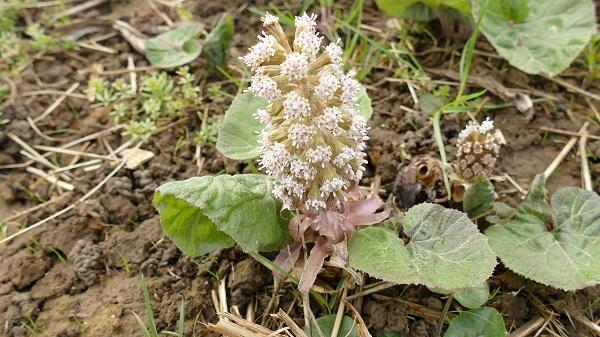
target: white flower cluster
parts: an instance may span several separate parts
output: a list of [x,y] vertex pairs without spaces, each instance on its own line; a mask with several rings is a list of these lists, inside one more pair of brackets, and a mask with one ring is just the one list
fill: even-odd
[[493,122],[488,118],[480,124],[472,121],[459,133],[457,144],[457,156],[458,172],[461,177],[467,180],[473,179],[483,173],[487,175],[491,174],[496,163],[503,140],[499,133],[494,128]]
[[316,30],[316,16],[305,14],[295,18],[295,40],[290,44],[281,27],[276,16],[268,14],[262,18],[264,30],[257,44],[249,49],[249,53],[240,59],[255,72],[248,90],[255,95],[267,98],[269,103],[266,109],[259,109],[254,116],[266,126],[262,133],[261,142],[264,152],[260,162],[261,168],[268,174],[275,177],[279,184],[274,192],[284,203],[285,207],[313,214],[326,210],[336,210],[347,198],[347,192],[356,186],[364,174],[365,152],[368,129],[365,120],[356,113],[355,104],[360,87],[359,82],[350,74],[345,74],[342,69],[342,50],[338,43],[329,43],[321,53],[322,38]]

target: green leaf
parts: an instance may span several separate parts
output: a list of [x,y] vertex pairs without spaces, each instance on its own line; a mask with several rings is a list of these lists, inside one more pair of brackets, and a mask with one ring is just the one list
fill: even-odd
[[271,194],[273,180],[265,175],[242,174],[233,176],[227,175],[195,177],[184,181],[169,182],[159,187],[155,193],[154,204],[160,214],[161,222],[166,233],[184,253],[194,256],[206,253],[216,249],[233,245],[232,237],[246,252],[269,251],[278,250],[291,240],[287,227],[287,220],[282,217],[280,201]]
[[202,48],[197,38],[203,26],[197,22],[184,22],[174,29],[170,31],[161,34],[156,37],[146,40],[144,44],[147,58],[153,66],[164,68],[168,68],[180,66],[188,63],[194,60],[200,55]]
[[154,204],[159,212],[162,225],[167,236],[171,238],[182,252],[189,256],[198,256],[206,254],[216,250],[233,246],[235,242],[223,232],[219,231],[209,218],[204,214],[203,210],[192,205],[186,201],[178,198],[172,194],[164,194],[157,192],[154,198]]
[[494,207],[495,196],[494,187],[488,178],[484,175],[480,175],[476,180],[465,192],[463,198],[463,210],[471,219],[481,215],[490,210]]
[[600,283],[600,197],[595,193],[572,187],[562,188],[552,196],[551,203],[547,203],[543,176],[538,176],[534,181],[531,189],[526,198],[519,207],[515,216],[505,223],[491,226],[485,232],[493,249],[507,267],[517,273],[541,283],[565,290],[575,290]]
[[488,300],[490,296],[488,282],[484,282],[482,285],[475,287],[464,288],[453,291],[453,297],[463,306],[470,309],[478,308],[485,304]]
[[205,58],[212,64],[218,66],[224,66],[229,46],[230,41],[234,33],[234,22],[232,17],[229,13],[225,13],[221,17],[211,32],[206,37],[204,41],[204,47],[202,53]]
[[489,307],[480,308],[464,312],[452,319],[447,330],[444,335],[444,337],[505,337],[505,324],[501,314],[496,309]]
[[[219,133],[217,141],[217,149],[225,156],[232,159],[241,160],[251,159],[260,156],[261,152],[259,141],[259,133],[265,126],[253,116],[257,109],[266,107],[268,103],[267,100],[261,97],[257,97],[248,92],[239,95],[235,98],[226,112],[222,127]],[[356,107],[358,114],[368,120],[372,114],[371,101],[364,87],[361,87],[356,103]]]
[[[359,337],[358,326],[356,322],[350,317],[345,315],[343,316],[338,336],[339,337],[343,336],[346,337]],[[324,337],[330,337],[333,330],[334,322],[335,324],[336,315],[329,315],[318,318],[316,321]],[[318,332],[316,327],[311,326],[311,336],[319,336]],[[307,332],[306,327],[304,332]]]
[[226,157],[239,160],[251,159],[257,157],[262,153],[259,144],[259,132],[265,127],[262,123],[256,119],[253,115],[258,109],[266,107],[267,101],[265,98],[257,97],[246,91],[235,98],[225,114],[223,125],[219,132],[216,146],[218,151],[222,153]]
[[402,17],[410,20],[419,21],[425,22],[433,20],[437,17],[435,13],[432,8],[420,2],[416,2],[405,9],[402,15]]
[[441,10],[445,7],[453,8],[464,14],[470,14],[471,10],[470,4],[468,0],[404,0],[400,1],[396,0],[376,0],[377,5],[382,11],[391,16],[402,17],[407,17],[407,14],[413,14],[414,9],[413,7],[418,4],[424,4],[435,10]]
[[386,281],[404,284],[421,284],[430,287],[450,290],[481,285],[491,274],[496,264],[495,256],[487,243],[487,239],[468,218],[464,213],[433,204],[425,203],[413,207],[406,213],[403,226],[405,233],[411,238],[407,245],[392,231],[382,228],[372,227],[358,231],[350,238],[348,246],[350,266],[368,273],[372,276]]
[[452,294],[454,299],[458,302],[463,306],[470,309],[474,309],[480,307],[485,304],[490,296],[489,291],[489,287],[487,282],[483,282],[483,283],[477,286],[458,289],[452,290],[446,290],[434,288],[428,288],[432,291],[437,293],[446,295],[448,294]]
[[479,28],[501,56],[507,59],[509,63],[523,71],[532,74],[546,74],[550,76],[555,76],[566,68],[585,47],[589,39],[596,31],[596,23],[594,5],[591,0],[543,0],[529,1],[528,11],[524,0],[473,0],[473,16],[483,15],[483,5],[487,3],[486,13]]

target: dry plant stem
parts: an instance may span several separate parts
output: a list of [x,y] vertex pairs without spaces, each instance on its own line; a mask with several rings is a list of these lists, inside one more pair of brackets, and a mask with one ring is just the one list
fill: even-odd
[[39,116],[32,120],[36,123],[43,119],[53,111],[66,99],[67,95],[72,94],[74,91],[81,84],[77,83],[73,83],[68,89],[68,90],[55,101]]
[[583,131],[578,143],[579,147],[579,152],[581,160],[581,174],[582,178],[583,188],[588,191],[593,191],[593,187],[591,175],[588,161],[586,145],[587,145],[587,131]]
[[64,141],[65,139],[53,137],[48,136],[41,131],[36,125],[34,121],[29,117],[26,118],[28,119],[26,119],[29,125],[35,133],[44,139],[50,141],[54,142],[55,141]]
[[525,324],[515,331],[508,335],[508,337],[524,337],[528,336],[541,326],[545,321],[543,317],[537,317]]
[[[553,161],[547,168],[543,173],[546,181],[554,171],[560,164],[568,154],[578,140],[578,137],[572,137]],[[578,136],[581,136],[590,123],[586,121],[582,126],[578,132]]]
[[[124,158],[108,175],[93,188],[80,198],[72,204],[66,207],[44,219],[41,220],[36,223],[5,238],[0,241],[0,244],[5,243],[15,238],[40,226],[45,223],[62,215],[66,213],[72,209],[80,203],[86,200],[97,191],[111,178],[125,165],[126,161]],[[140,142],[134,146],[139,149],[142,143]]]
[[62,167],[54,170],[54,173],[62,172],[67,171],[74,169],[100,164],[102,163],[102,160],[98,159],[94,159],[87,161]]
[[331,337],[338,337],[339,332],[344,315],[346,299],[348,290],[347,285],[348,284],[344,283],[344,287],[341,296],[340,301],[336,315],[336,319],[332,330]]
[[0,104],[0,108],[7,106],[14,103],[16,100],[18,95],[17,91],[17,87],[14,81],[13,81],[8,77],[0,77],[0,79],[8,84],[10,88],[10,94],[8,98],[3,102]]
[[552,81],[562,86],[568,90],[582,95],[595,100],[600,101],[600,95],[594,94],[584,90],[566,81],[559,78],[553,78],[543,75],[542,76],[548,80]]
[[447,299],[442,311],[441,315],[442,319],[439,320],[437,328],[437,336],[441,336],[442,331],[445,319],[447,315],[450,308],[450,306],[453,300],[453,296],[454,295],[450,294]]
[[99,5],[107,1],[108,0],[90,0],[77,5],[72,7],[53,16],[52,16],[51,20],[54,21],[64,17],[70,16],[77,13],[81,12]]
[[296,337],[306,337],[306,335],[302,329],[294,322],[288,314],[281,309],[280,308],[278,312],[275,316],[283,321],[292,331]]
[[137,74],[135,71],[135,65],[133,57],[129,56],[128,58],[128,62],[127,69],[131,71],[129,74],[130,80],[131,89],[133,92],[137,92]]
[[344,300],[350,311],[352,311],[354,318],[358,323],[359,331],[359,336],[364,337],[372,337],[367,328],[367,326],[361,316],[359,310],[356,309],[349,301],[345,300]]
[[[559,134],[577,137],[581,137],[580,136],[577,132],[573,132],[571,131],[558,129],[546,127],[539,127],[540,130],[546,131]],[[586,136],[591,139],[598,140],[600,140],[600,136],[592,135],[587,134],[589,135]]]
[[173,26],[174,24],[172,20],[164,13],[157,7],[154,0],[149,0],[148,3],[153,11],[169,26]]
[[539,337],[540,335],[546,328],[550,322],[552,318],[552,315],[549,315],[547,319],[544,322],[542,326],[538,329],[536,333],[533,337]]
[[281,282],[279,278],[277,277],[273,277],[274,281],[273,292],[271,297],[268,303],[266,308],[264,309],[261,321],[261,325],[265,325],[267,321],[270,316],[269,315],[270,311],[275,307],[276,307],[275,303],[278,297],[278,294],[281,287]]
[[577,315],[574,315],[575,320],[579,321],[581,323],[595,334],[600,336],[600,326],[591,321],[584,316],[580,314],[575,314]]
[[386,282],[379,285],[360,292],[347,297],[346,299],[348,300],[352,300],[358,298],[381,291],[382,290],[387,289],[394,286],[396,284]]
[[46,146],[40,145],[36,145],[35,148],[41,150],[45,151],[65,154],[70,155],[75,155],[92,158],[97,159],[108,160],[112,160],[114,159],[110,157],[112,156],[101,155],[93,153],[85,152],[74,150],[64,149],[56,147]]
[[96,43],[77,42],[79,43],[76,44],[80,47],[92,50],[109,54],[115,54],[118,52],[117,51],[111,48],[100,45]]
[[[440,312],[433,310],[421,305],[393,297],[386,296],[378,294],[373,294],[372,297],[377,300],[391,300],[399,302],[408,305],[408,313],[415,316],[428,319],[437,320],[441,320],[442,316]],[[444,319],[445,322],[449,322],[454,316],[449,313]]]
[[19,95],[22,97],[36,96],[45,95],[64,95],[68,97],[76,98],[84,100],[88,100],[86,96],[81,94],[71,93],[70,94],[65,91],[53,90],[46,89],[44,90],[40,90],[25,92]]
[[40,204],[27,209],[19,212],[9,217],[4,219],[5,222],[10,222],[30,213],[35,211],[55,202],[58,198],[53,198],[41,204]]
[[54,176],[49,174],[42,170],[34,167],[27,167],[26,170],[28,172],[43,178],[52,184],[55,184],[62,189],[70,191],[74,191],[74,187],[73,185],[58,179],[58,178]]

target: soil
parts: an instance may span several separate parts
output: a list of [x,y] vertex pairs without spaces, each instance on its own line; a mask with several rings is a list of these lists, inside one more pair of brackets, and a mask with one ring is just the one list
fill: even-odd
[[[162,231],[152,200],[154,190],[162,183],[198,175],[194,159],[195,146],[187,133],[199,129],[200,123],[194,110],[188,119],[154,136],[142,147],[156,154],[152,160],[135,170],[122,169],[90,198],[68,213],[44,224],[0,247],[0,335],[10,337],[143,336],[133,313],[145,316],[141,274],[147,281],[158,329],[176,331],[181,301],[185,300],[185,336],[218,336],[206,329],[204,323],[217,321],[211,294],[225,278],[229,305],[236,305],[244,313],[248,305],[255,306],[256,321],[260,322],[274,291],[272,273],[237,248],[226,249],[200,258],[185,257]],[[525,113],[509,108],[474,114],[477,118],[492,117],[506,139],[494,182],[502,200],[515,205],[523,195],[503,177],[508,173],[525,191],[536,174],[543,172],[561,150],[568,137],[542,131],[540,127],[563,129],[575,132],[591,112],[585,99],[541,77],[518,74],[520,85],[507,80],[507,64],[497,58],[477,57],[473,67],[474,76],[492,66],[505,74],[496,80],[524,91],[537,90],[556,96],[556,101],[536,103],[532,112]],[[438,158],[430,119],[413,100],[405,84],[383,80],[394,75],[395,67],[388,61],[374,68],[364,80],[372,100],[374,112],[367,151],[369,162],[364,185],[379,179],[383,199],[393,195],[398,207],[405,207],[399,201],[398,182],[407,182],[406,168],[416,161],[426,157]],[[37,126],[49,135],[54,130],[67,130],[57,135],[62,141],[51,141],[36,134],[25,120],[40,115],[57,97],[42,95],[23,96],[0,109],[11,122],[0,129],[0,166],[27,161],[20,153],[21,147],[7,136],[11,132],[30,145],[56,146],[106,128],[112,123],[106,111],[93,107],[89,101],[70,96]],[[487,303],[502,312],[510,332],[551,309],[570,336],[590,336],[591,332],[570,320],[567,313],[580,312],[593,318],[600,316],[600,286],[592,287],[576,292],[559,291],[522,278],[499,265],[489,283],[496,296]],[[54,200],[50,204],[8,223],[8,232],[13,233],[24,225],[31,225],[70,205],[106,177],[114,169],[108,162],[94,171],[73,170],[74,191],[59,194],[52,185],[18,168],[0,170],[0,218],[6,218],[43,200]],[[77,80],[83,89],[89,80],[91,64],[100,63],[106,71],[126,68],[128,57],[133,57],[137,67],[147,66],[148,62],[117,34],[101,43],[118,51],[115,55],[84,49],[74,52],[49,54],[32,62],[17,83],[19,94],[45,89],[65,90]],[[400,285],[362,299],[361,314],[373,335],[382,332],[398,332],[405,337],[436,337],[439,320],[420,316],[410,309],[414,304],[440,314],[447,298],[431,292],[424,287]],[[231,48],[231,57],[235,58],[252,44],[260,28],[259,20],[242,0],[224,2],[209,0],[190,7],[196,19],[210,28],[225,10],[235,16],[236,29]],[[147,35],[155,35],[165,23],[144,1],[111,1],[75,16],[68,30],[89,20],[95,24],[100,18],[125,20]],[[463,42],[459,37],[442,37],[452,48],[433,52],[431,39],[424,37],[416,43],[415,50],[425,68],[458,69],[455,52],[459,52]],[[199,175],[243,172],[247,164],[226,159],[213,148],[206,147],[201,151],[205,162]],[[549,190],[581,184],[579,160],[573,151],[549,180]],[[449,159],[454,158],[456,137],[469,118],[465,113],[444,117],[442,130]],[[279,292],[279,304],[300,326],[305,321],[294,284],[285,284]],[[197,59],[190,66],[209,83],[220,83],[224,91],[235,95],[236,87]],[[212,97],[204,84],[203,91],[209,115],[223,114],[231,100],[226,97]],[[386,20],[371,1],[366,1],[364,16],[368,25],[387,31]],[[589,140],[595,190],[600,186],[600,147],[598,141]],[[104,138],[115,149],[127,139],[117,133]],[[434,199],[437,194],[428,193],[408,200],[413,203]],[[92,141],[86,151],[105,153],[100,142]],[[328,312],[314,300],[313,310],[317,316]],[[100,24],[98,35],[113,32],[110,27]],[[55,159],[67,164],[73,156],[63,154]],[[319,284],[334,289],[337,280],[330,282],[321,280]],[[489,51],[491,47],[483,41],[478,48]],[[489,98],[498,103],[504,102],[492,93]],[[600,92],[596,82],[587,90]],[[431,75],[433,80],[450,80],[441,76]],[[593,124],[588,130],[593,134],[599,131]],[[455,314],[458,307],[451,306],[449,314]],[[255,6],[265,6],[268,2],[258,1]],[[113,81],[122,74],[107,77]],[[432,188],[440,187],[438,180]]]

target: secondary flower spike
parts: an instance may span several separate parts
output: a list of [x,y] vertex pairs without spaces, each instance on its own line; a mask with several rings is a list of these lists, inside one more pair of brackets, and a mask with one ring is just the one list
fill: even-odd
[[483,173],[487,176],[491,174],[496,163],[503,140],[500,134],[494,128],[493,122],[489,118],[480,124],[472,121],[459,133],[457,144],[457,166],[458,174],[466,180],[471,180]]
[[322,38],[316,30],[316,16],[305,14],[295,18],[295,34],[293,42],[289,42],[275,16],[268,14],[262,18],[264,30],[258,41],[242,59],[253,71],[249,91],[268,100],[268,106],[255,112],[255,117],[265,126],[260,138],[263,154],[260,160],[260,168],[277,180],[278,184],[273,193],[283,201],[284,207],[296,211],[297,215],[289,221],[289,230],[295,241],[280,252],[275,261],[284,271],[290,271],[299,258],[301,250],[305,243],[313,243],[298,286],[301,292],[308,292],[327,258],[329,264],[344,268],[348,259],[347,239],[357,228],[380,222],[389,216],[389,210],[376,211],[385,204],[378,196],[369,196],[365,189],[357,186],[364,172],[366,142],[368,129],[365,119],[357,114],[355,107],[357,96],[361,87],[359,83],[351,74],[342,72],[342,48],[336,43],[331,43],[322,48]]
[[305,14],[295,18],[295,40],[290,44],[275,16],[268,14],[262,18],[264,31],[258,38],[259,42],[241,60],[254,71],[249,90],[255,95],[267,98],[270,104],[256,112],[255,116],[266,126],[261,137],[263,152],[260,165],[265,172],[278,180],[279,186],[273,193],[283,201],[286,208],[313,214],[326,210],[338,210],[347,198],[347,191],[354,189],[362,177],[365,163],[365,142],[368,138],[366,122],[355,110],[355,102],[361,85],[349,74],[345,74],[342,69],[342,49],[336,42],[321,48],[323,38],[316,31],[316,16]]

